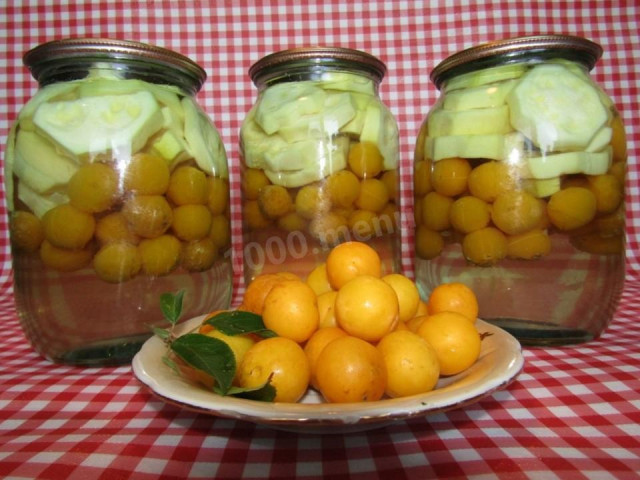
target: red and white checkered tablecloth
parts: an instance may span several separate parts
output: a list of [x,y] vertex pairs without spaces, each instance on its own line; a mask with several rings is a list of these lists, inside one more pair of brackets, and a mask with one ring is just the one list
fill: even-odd
[[[637,1],[544,1],[396,2],[391,1],[229,2],[181,1],[125,2],[120,0],[63,2],[34,1],[4,2],[0,8],[3,47],[0,51],[0,144],[4,145],[10,124],[37,86],[22,63],[22,54],[39,43],[68,36],[99,36],[131,39],[168,47],[195,59],[210,74],[198,98],[222,135],[231,164],[233,233],[237,266],[240,252],[237,135],[243,117],[255,99],[255,90],[246,73],[251,64],[266,54],[290,47],[321,44],[347,46],[371,52],[385,62],[388,68],[380,93],[400,125],[402,211],[411,219],[411,162],[417,129],[439,94],[428,78],[432,68],[448,55],[482,42],[512,36],[545,33],[568,33],[587,37],[603,45],[604,55],[592,73],[618,106],[627,128],[630,163],[627,190],[627,280],[623,298],[612,324],[601,338],[587,344],[562,348],[524,348],[525,370],[510,387],[464,408],[361,433],[322,436],[279,431],[249,423],[191,413],[155,400],[134,378],[129,367],[83,369],[51,364],[35,355],[20,330],[13,306],[5,204],[0,204],[0,317],[4,327],[0,343],[0,474],[10,478],[308,478],[469,478],[640,478],[640,168],[636,160],[640,146],[640,6]],[[404,269],[411,272],[411,229],[408,221],[403,230]],[[242,289],[236,270],[236,293]]]

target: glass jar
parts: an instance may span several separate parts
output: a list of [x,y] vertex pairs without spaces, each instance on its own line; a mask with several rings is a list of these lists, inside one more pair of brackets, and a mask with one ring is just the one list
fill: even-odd
[[441,95],[421,127],[414,158],[415,276],[425,295],[441,282],[459,281],[473,288],[479,299],[480,317],[510,331],[525,345],[557,345],[583,342],[598,337],[610,321],[621,293],[625,264],[625,175],[627,158],[623,122],[610,98],[595,84],[588,74],[603,52],[600,46],[584,38],[551,35],[515,38],[470,48],[443,60],[430,74]]
[[127,363],[151,333],[151,325],[166,325],[160,307],[160,294],[184,291],[183,319],[214,309],[226,308],[230,302],[232,278],[229,250],[230,244],[228,171],[224,147],[215,128],[193,99],[207,76],[203,69],[186,57],[169,50],[135,42],[105,39],[66,39],[40,45],[26,53],[23,61],[39,84],[39,90],[22,109],[9,135],[5,161],[5,186],[9,213],[15,300],[21,324],[34,349],[51,361],[79,365],[105,365]]
[[368,243],[379,252],[385,272],[397,271],[399,267],[398,152],[398,130],[394,117],[379,98],[378,87],[387,69],[379,59],[365,52],[339,47],[309,47],[276,52],[261,59],[250,68],[249,74],[258,90],[257,101],[245,117],[240,134],[244,250],[243,257],[244,277],[247,284],[259,274],[287,270],[304,277],[316,266],[324,262],[331,247],[341,242],[350,240]]

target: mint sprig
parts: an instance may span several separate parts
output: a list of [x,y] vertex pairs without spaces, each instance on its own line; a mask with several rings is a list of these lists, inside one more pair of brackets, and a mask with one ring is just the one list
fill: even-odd
[[206,319],[203,324],[211,325],[222,333],[229,336],[248,334],[255,334],[263,338],[268,338],[277,336],[277,334],[265,327],[261,316],[251,312],[237,310],[229,311],[220,312]]
[[[174,331],[181,316],[184,297],[184,290],[175,294],[165,293],[160,296],[160,307],[164,317],[170,325],[169,329],[151,327],[154,333],[166,343],[170,351],[191,367],[206,373],[215,379],[213,390],[217,394],[264,401],[274,401],[276,391],[269,379],[265,384],[254,388],[241,388],[232,385],[238,366],[232,349],[222,340],[203,334],[192,332],[176,337]],[[250,312],[238,311],[224,311],[207,318],[203,323],[210,325],[225,335],[255,334],[265,339],[277,335],[265,327],[261,316]],[[162,361],[179,374],[180,370],[172,358],[167,353]]]
[[167,329],[151,326],[152,331],[166,343],[169,344],[175,339],[173,332],[181,316],[184,294],[184,290],[180,290],[177,294],[165,293],[160,296],[160,307],[164,317],[169,323],[171,327]]
[[222,395],[226,395],[231,386],[236,370],[236,363],[234,354],[230,347],[224,342],[216,338],[197,333],[189,333],[179,337],[172,342],[171,347],[172,351],[182,359],[185,363],[210,375],[215,379],[218,389]]
[[172,325],[176,325],[182,313],[182,309],[184,294],[184,290],[180,290],[177,294],[165,293],[160,296],[160,306],[164,316]]

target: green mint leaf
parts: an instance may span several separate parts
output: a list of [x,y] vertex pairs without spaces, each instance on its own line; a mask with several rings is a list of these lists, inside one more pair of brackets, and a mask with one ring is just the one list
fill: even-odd
[[207,373],[215,379],[221,394],[225,395],[230,388],[236,371],[236,363],[234,354],[230,347],[224,342],[218,339],[204,335],[195,333],[191,333],[180,336],[172,342],[171,349],[184,361],[191,366]]
[[268,338],[278,336],[275,332],[266,328],[260,315],[250,312],[238,310],[221,312],[205,320],[204,323],[212,326],[224,334],[229,335],[256,334],[264,338]]
[[171,336],[171,332],[169,330],[157,327],[151,326],[151,329],[155,335],[161,338],[165,342],[169,340]]
[[167,293],[162,294],[160,298],[160,304],[161,310],[164,316],[172,325],[176,325],[181,315],[184,294],[184,290],[180,290],[177,294]]
[[227,393],[227,395],[247,399],[268,402],[273,402],[276,394],[276,389],[269,381],[260,387],[252,388],[247,388],[231,387]]
[[164,364],[165,364],[175,372],[173,373],[175,373],[179,375],[180,373],[179,369],[174,360],[170,358],[166,355],[165,354],[162,358]]

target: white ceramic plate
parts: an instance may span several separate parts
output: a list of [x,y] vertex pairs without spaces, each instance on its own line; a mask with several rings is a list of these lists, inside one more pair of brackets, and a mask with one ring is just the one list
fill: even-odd
[[[466,406],[508,386],[522,370],[524,361],[519,341],[503,330],[479,319],[476,324],[480,332],[488,334],[483,339],[480,357],[474,365],[459,375],[441,379],[434,390],[428,393],[408,397],[350,404],[337,404],[323,403],[321,396],[311,389],[299,404],[271,403],[221,396],[208,391],[204,387],[179,376],[161,360],[167,347],[157,336],[149,339],[133,359],[132,368],[135,376],[159,398],[170,404],[200,413],[248,421],[281,429],[322,433],[330,433],[368,430],[413,417],[428,415]],[[175,330],[178,335],[191,331],[201,323],[204,317],[200,316],[183,323]]]

